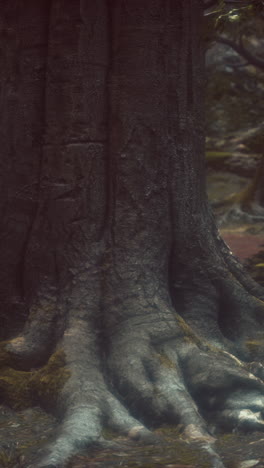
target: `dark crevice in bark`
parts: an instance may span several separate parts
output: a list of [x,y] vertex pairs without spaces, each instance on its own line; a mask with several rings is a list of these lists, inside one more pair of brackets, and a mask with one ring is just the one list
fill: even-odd
[[[37,33],[35,27],[31,28],[31,19],[20,5],[17,24],[17,54],[15,58],[19,65],[15,70],[16,75],[11,78],[15,79],[20,89],[19,94],[17,88],[12,90],[17,100],[17,106],[15,110],[10,106],[9,114],[17,121],[16,114],[21,117],[22,125],[18,122],[17,128],[13,137],[14,144],[12,149],[11,160],[15,161],[18,152],[22,156],[13,167],[13,172],[20,174],[17,178],[16,184],[13,188],[12,176],[9,188],[11,194],[15,187],[14,204],[11,209],[16,224],[9,231],[9,244],[11,245],[17,227],[21,222],[21,217],[24,216],[24,226],[19,238],[14,244],[14,250],[17,254],[14,277],[16,278],[15,291],[12,293],[19,297],[21,302],[27,303],[28,299],[24,283],[24,277],[27,251],[33,224],[37,209],[38,198],[37,191],[37,182],[29,182],[38,170],[39,156],[43,131],[44,117],[43,107],[45,88],[45,51],[43,40],[47,47],[48,39],[48,18],[49,2],[40,2],[35,11],[38,16],[39,31]],[[10,269],[10,257],[6,259],[3,253],[3,269],[9,263],[6,269]],[[2,218],[3,224],[3,229],[8,228],[9,219]],[[32,96],[26,103],[26,97],[30,87]],[[32,173],[26,173],[25,169],[31,165]],[[9,128],[6,128],[7,136],[6,141],[8,142]],[[29,156],[34,155],[34,162],[30,161]],[[28,184],[23,185],[23,180],[29,180]],[[20,135],[21,129],[25,131],[25,135]],[[25,111],[29,112],[26,117],[22,115]],[[11,19],[10,30],[14,27]],[[38,107],[34,103],[34,99],[38,101]],[[28,42],[34,42],[29,47]],[[31,66],[33,74],[29,72]],[[41,38],[39,43],[37,37]],[[7,89],[7,100],[9,94]]]
[[[25,273],[26,275],[26,269],[27,255],[29,246],[34,228],[35,222],[38,216],[40,199],[40,191],[42,166],[43,154],[43,147],[45,131],[46,115],[46,100],[47,78],[47,63],[50,26],[50,16],[51,12],[52,0],[45,1],[45,7],[46,7],[44,16],[47,20],[46,30],[45,35],[45,43],[41,44],[40,47],[43,47],[45,52],[45,61],[43,73],[43,95],[41,101],[42,111],[41,122],[42,120],[41,143],[41,152],[40,157],[38,181],[37,182],[36,201],[37,205],[34,213],[32,217],[32,221],[29,227],[24,246],[23,251],[21,255],[21,265],[20,269],[21,273],[21,281],[22,289],[21,287],[22,296],[29,304],[29,300],[27,298],[28,294],[27,287],[24,283]],[[32,291],[31,293],[30,302],[32,299]],[[36,49],[39,46],[35,45]]]
[[[106,190],[107,198],[105,218],[105,230],[106,236],[110,235],[110,237],[107,241],[107,246],[109,250],[111,241],[114,242],[113,231],[112,226],[114,221],[115,203],[115,176],[114,163],[111,152],[111,149],[114,144],[114,137],[111,131],[112,114],[111,93],[111,89],[112,83],[111,78],[112,74],[114,47],[113,43],[114,39],[113,29],[114,27],[114,21],[109,2],[107,5],[107,15],[108,23],[107,27],[108,35],[108,69],[106,83],[107,81],[107,92],[106,96],[108,124],[107,125],[107,148],[106,175]],[[118,15],[118,9],[116,9],[114,14]]]

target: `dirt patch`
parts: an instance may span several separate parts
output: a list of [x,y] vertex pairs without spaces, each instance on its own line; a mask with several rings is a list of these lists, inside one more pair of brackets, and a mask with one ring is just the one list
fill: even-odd
[[[94,468],[118,467],[129,468],[134,468],[138,467],[143,468],[208,468],[212,466],[207,454],[203,450],[199,444],[190,444],[180,438],[179,434],[175,434],[175,430],[171,430],[163,431],[163,439],[160,444],[153,446],[144,446],[134,443],[125,443],[119,451],[115,450],[107,450],[89,457],[85,454],[74,458],[67,468],[83,468],[87,467]],[[249,435],[227,434],[221,435],[216,443],[216,448],[227,468],[248,468],[252,467],[264,468],[264,433],[253,433]]]
[[[155,432],[160,438],[156,445],[144,445],[140,443],[129,441],[123,437],[115,437],[108,435],[109,444],[115,444],[107,449],[98,451],[92,450],[87,450],[72,459],[64,468],[134,468],[138,467],[145,468],[209,468],[211,464],[207,454],[200,444],[189,443],[181,438],[180,429],[166,427]],[[37,407],[22,411],[14,411],[2,405],[0,409],[0,468],[35,468],[35,459],[41,454],[46,443],[52,440],[56,434],[57,424],[53,417]],[[221,434],[217,439],[216,448],[227,468],[248,468],[252,467],[264,468],[264,433],[255,432],[250,434]]]
[[226,230],[221,232],[222,235],[225,241],[228,245],[235,256],[236,256],[243,261],[248,259],[259,253],[260,251],[264,249],[264,235],[255,235],[247,233]]
[[34,408],[30,408],[22,411],[15,411],[1,404],[0,409],[0,468],[27,468],[36,455],[41,452],[46,443],[53,438],[57,425],[55,419],[38,407]]

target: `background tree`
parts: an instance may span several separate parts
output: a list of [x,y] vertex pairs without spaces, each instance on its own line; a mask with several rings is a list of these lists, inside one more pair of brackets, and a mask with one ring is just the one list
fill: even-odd
[[[208,73],[212,74],[214,78],[210,80],[208,98],[208,127],[210,136],[226,139],[226,149],[236,151],[257,153],[259,160],[254,178],[241,192],[235,193],[214,204],[222,224],[232,220],[263,221],[264,210],[263,205],[264,196],[263,169],[263,133],[261,97],[263,93],[263,77],[264,63],[262,51],[263,47],[263,11],[260,7],[260,2],[253,2],[249,7],[247,2],[238,2],[237,5],[231,2],[232,7],[227,9],[225,5],[219,10],[214,7],[209,13],[209,22],[213,24],[211,36],[216,44],[224,45],[228,47],[212,47],[208,54]],[[228,48],[235,53],[228,53]],[[216,53],[218,58],[214,57]],[[234,150],[234,141],[236,146]]]
[[[207,423],[211,416],[216,426],[263,428],[263,369],[260,363],[241,362],[249,358],[246,347],[247,340],[258,337],[263,325],[263,289],[250,279],[219,236],[206,196],[204,161],[204,45],[202,39],[203,3],[199,0],[159,1],[145,0],[70,2],[66,0],[15,1],[5,0],[1,9],[2,64],[1,68],[1,161],[2,175],[1,292],[6,339],[2,344],[0,389],[3,400],[14,407],[28,406],[37,402],[60,416],[61,424],[56,439],[34,466],[43,467],[59,466],[77,451],[92,444],[103,444],[102,429],[105,425],[131,437],[152,440],[149,428],[164,422],[181,423],[186,437],[203,442],[215,466],[223,466],[214,449]],[[14,338],[17,324],[23,322],[24,310],[28,310],[23,330]],[[11,310],[18,321],[14,324],[7,318]]]

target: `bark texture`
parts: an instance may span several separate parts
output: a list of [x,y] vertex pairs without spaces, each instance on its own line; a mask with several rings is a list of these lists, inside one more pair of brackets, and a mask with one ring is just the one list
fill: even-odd
[[[136,439],[155,441],[150,429],[165,422],[182,425],[185,437],[201,441],[211,457],[212,466],[223,466],[213,447],[214,440],[208,431],[208,422],[213,419],[215,426],[262,429],[264,425],[263,369],[260,362],[250,363],[252,354],[247,348],[254,338],[257,361],[262,360],[263,289],[251,280],[219,236],[206,196],[204,164],[203,74],[202,5],[201,0],[122,0],[70,1],[64,0],[6,2],[1,11],[2,35],[7,53],[1,55],[1,107],[2,223],[1,232],[2,266],[1,289],[2,315],[5,320],[0,358],[3,369],[0,388],[6,402],[19,407],[39,402],[59,416],[61,423],[57,438],[33,464],[39,467],[62,466],[73,454],[92,445],[105,445],[101,432],[105,426]],[[16,326],[12,326],[11,316],[17,318]],[[17,335],[17,323],[22,328]]]

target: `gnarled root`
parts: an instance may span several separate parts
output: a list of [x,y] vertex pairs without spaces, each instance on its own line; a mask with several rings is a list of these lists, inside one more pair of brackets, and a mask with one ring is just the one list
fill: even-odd
[[[246,312],[243,308],[244,302],[253,318],[250,333],[253,333],[263,311],[263,302],[246,290],[238,279],[234,279],[234,289],[232,290],[229,275],[220,276],[207,284],[203,283],[204,296],[199,289],[191,288],[188,294],[176,297],[186,310],[186,322],[165,299],[165,294],[158,295],[155,287],[153,296],[140,297],[140,292],[115,302],[111,296],[105,307],[104,321],[96,320],[101,310],[91,303],[91,309],[86,310],[78,293],[79,306],[71,309],[68,313],[63,335],[57,342],[57,348],[64,352],[64,369],[66,378],[58,393],[56,409],[61,421],[56,439],[46,450],[42,457],[34,462],[34,468],[60,467],[76,453],[93,446],[104,447],[109,444],[102,435],[104,426],[132,438],[154,443],[156,439],[150,429],[164,423],[180,424],[183,429],[182,437],[200,443],[210,459],[211,465],[219,468],[223,465],[214,448],[214,438],[207,427],[235,429],[264,430],[264,372],[261,363],[244,363],[235,355],[241,348],[239,344],[239,333],[245,331],[246,324],[251,323],[246,320]],[[221,295],[232,305],[233,321],[245,320],[235,336],[226,336],[224,322],[220,323]],[[17,349],[13,352],[15,341],[8,345],[8,351],[16,359]],[[126,307],[126,313],[122,313],[121,307]],[[245,297],[239,298],[243,289]],[[124,290],[120,286],[119,295]],[[137,313],[129,315],[134,309]],[[107,316],[107,305],[110,311]]]

